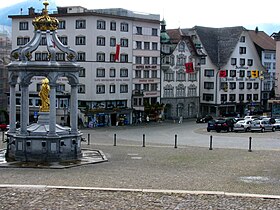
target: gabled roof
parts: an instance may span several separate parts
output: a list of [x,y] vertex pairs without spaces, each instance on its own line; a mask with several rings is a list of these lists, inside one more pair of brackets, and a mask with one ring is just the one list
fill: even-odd
[[264,32],[262,31],[249,30],[248,32],[250,37],[254,43],[264,50],[270,50],[275,51],[276,49],[276,41]]
[[[195,30],[203,46],[211,60],[217,67],[221,67],[225,65],[228,61],[239,40],[242,31],[246,30],[244,27],[240,26],[235,27],[217,28],[204,27],[200,26],[196,26],[192,29]],[[184,30],[183,30],[186,34],[188,30],[188,29]]]

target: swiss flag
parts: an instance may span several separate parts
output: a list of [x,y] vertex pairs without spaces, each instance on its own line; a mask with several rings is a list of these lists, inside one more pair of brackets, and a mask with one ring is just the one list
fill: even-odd
[[227,71],[225,70],[220,70],[219,72],[219,76],[220,78],[224,78],[227,77]]
[[115,63],[117,61],[119,61],[120,48],[120,44],[117,44],[116,47],[116,52],[114,58]]
[[186,73],[193,73],[194,71],[193,67],[193,63],[191,62],[187,63],[185,63]]

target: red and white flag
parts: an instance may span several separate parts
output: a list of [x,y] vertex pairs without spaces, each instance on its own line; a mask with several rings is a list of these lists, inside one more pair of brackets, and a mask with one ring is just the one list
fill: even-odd
[[225,70],[220,70],[219,72],[219,76],[220,78],[224,78],[227,77],[227,71]]
[[115,63],[117,61],[119,61],[120,49],[120,44],[116,44],[116,51],[114,59]]
[[186,73],[193,73],[194,71],[193,67],[193,63],[191,62],[187,63],[185,63]]

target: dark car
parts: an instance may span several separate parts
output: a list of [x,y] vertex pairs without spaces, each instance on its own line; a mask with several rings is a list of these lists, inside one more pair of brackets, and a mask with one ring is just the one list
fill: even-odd
[[229,131],[233,131],[234,124],[234,120],[231,118],[227,119],[217,119],[215,122],[215,128],[216,132],[227,131],[227,132]]
[[213,117],[210,115],[206,115],[202,117],[198,117],[196,120],[196,123],[206,123],[210,121],[211,120],[213,120]]
[[215,130],[215,120],[212,120],[208,121],[207,127],[207,131],[210,132],[211,130]]

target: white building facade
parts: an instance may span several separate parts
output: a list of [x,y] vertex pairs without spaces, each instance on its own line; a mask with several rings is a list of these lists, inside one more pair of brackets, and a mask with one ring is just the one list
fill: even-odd
[[[150,71],[155,69],[159,70],[159,15],[146,14],[148,15],[135,13],[124,9],[111,9],[91,10],[81,7],[58,7],[58,11],[53,14],[59,21],[58,35],[61,42],[78,52],[78,62],[83,68],[79,75],[78,98],[79,107],[82,112],[80,118],[83,125],[88,127],[99,126],[132,124],[133,112],[132,93],[135,88],[134,83],[140,81],[134,81],[136,56],[141,55],[144,63],[144,55],[149,58]],[[34,31],[32,24],[34,16],[34,10],[30,9],[28,15],[17,15],[11,16],[12,20],[12,34],[13,48],[23,45],[28,42],[33,35]],[[62,123],[67,121],[67,116],[69,104],[69,87],[67,79],[60,77],[60,82],[57,86],[57,121]],[[30,101],[31,113],[35,114],[38,109],[39,103],[38,93],[42,78],[33,78],[33,82],[30,86]],[[48,60],[48,52],[40,51],[40,47],[31,58],[35,60]],[[149,42],[150,48],[140,54],[136,48],[136,41],[141,41],[144,47],[145,43]],[[62,61],[67,59],[64,54],[56,53],[57,60]],[[141,27],[143,30],[143,35],[137,35],[137,28]],[[120,45],[118,56],[116,56],[117,45]],[[147,83],[151,86],[152,81],[143,82],[142,86]],[[159,101],[159,95],[155,94],[156,101]],[[152,62],[156,62],[155,67],[151,66]],[[157,49],[151,48],[157,44]],[[149,98],[149,103],[155,100]],[[149,78],[153,74],[149,72]],[[42,45],[46,44],[42,40]],[[18,99],[18,106],[20,102]]]

